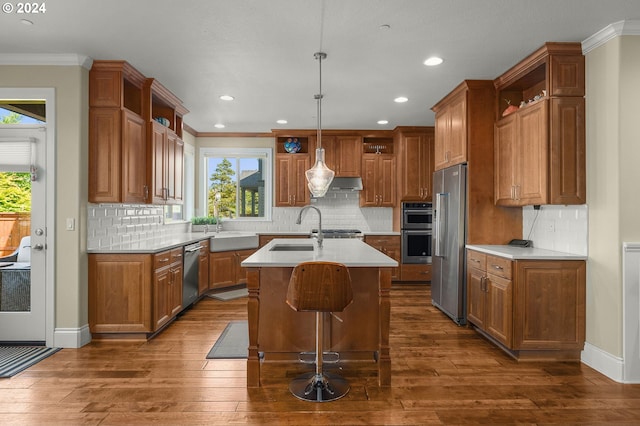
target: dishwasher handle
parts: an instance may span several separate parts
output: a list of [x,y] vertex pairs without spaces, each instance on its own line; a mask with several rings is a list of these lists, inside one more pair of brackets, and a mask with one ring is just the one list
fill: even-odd
[[200,251],[200,249],[204,247],[199,244],[195,245],[187,246],[184,248],[185,253],[186,251],[187,253]]

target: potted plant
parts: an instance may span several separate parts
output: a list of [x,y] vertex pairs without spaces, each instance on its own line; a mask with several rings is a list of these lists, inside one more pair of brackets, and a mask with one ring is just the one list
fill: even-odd
[[216,225],[216,218],[214,217],[202,216],[204,217],[194,217],[191,219],[192,227],[192,232],[204,232],[206,226]]

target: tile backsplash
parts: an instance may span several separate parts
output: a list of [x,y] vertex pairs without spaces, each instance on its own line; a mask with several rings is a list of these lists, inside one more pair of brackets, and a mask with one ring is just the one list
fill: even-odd
[[[87,210],[87,246],[89,250],[113,248],[123,244],[170,236],[176,233],[189,231],[189,224],[183,222],[165,224],[163,218],[163,206],[124,204],[89,204]],[[359,192],[338,192],[328,193],[325,197],[313,200],[311,204],[321,211],[323,228],[359,229],[364,232],[383,232],[392,231],[393,212],[391,208],[360,208],[359,203]],[[295,223],[300,207],[273,207],[271,221],[257,220],[241,220],[228,222],[222,221],[223,230],[236,230],[262,233],[275,232],[308,232],[319,225],[317,214],[313,209],[305,212],[301,225]]]
[[542,205],[538,211],[531,206],[523,207],[523,238],[532,240],[534,247],[584,255],[588,255],[588,205]]

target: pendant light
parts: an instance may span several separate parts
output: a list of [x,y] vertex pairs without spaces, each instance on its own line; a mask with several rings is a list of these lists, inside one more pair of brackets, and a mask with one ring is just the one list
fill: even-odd
[[323,95],[322,92],[322,60],[328,56],[323,52],[316,52],[314,56],[319,62],[319,77],[320,82],[319,89],[319,93],[313,97],[317,100],[317,142],[315,165],[304,173],[308,182],[308,186],[311,193],[314,197],[323,197],[326,193],[334,177],[335,173],[327,167],[324,161],[324,156],[325,152],[322,147],[321,132],[321,104]]

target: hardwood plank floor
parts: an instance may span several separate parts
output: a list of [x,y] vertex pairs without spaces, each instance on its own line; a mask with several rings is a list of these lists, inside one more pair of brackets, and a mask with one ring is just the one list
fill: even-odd
[[515,362],[469,328],[457,326],[431,305],[428,286],[394,285],[391,292],[391,328],[392,386],[381,388],[376,385],[375,366],[369,362],[343,364],[341,374],[350,381],[352,388],[348,395],[337,401],[319,404],[301,401],[289,394],[288,383],[296,374],[312,367],[281,363],[265,365],[263,369],[264,385],[258,389],[246,389],[246,362],[242,360],[206,360],[206,355],[229,321],[246,319],[246,298],[225,302],[205,298],[179,318],[157,337],[147,342],[94,342],[80,349],[64,349],[13,378],[0,380],[0,424],[22,425],[63,424],[111,425],[122,424],[189,425],[193,424],[214,425],[242,424],[283,425],[329,424],[334,425],[524,424],[600,425],[621,424],[640,424],[640,385],[621,385],[580,363]]

